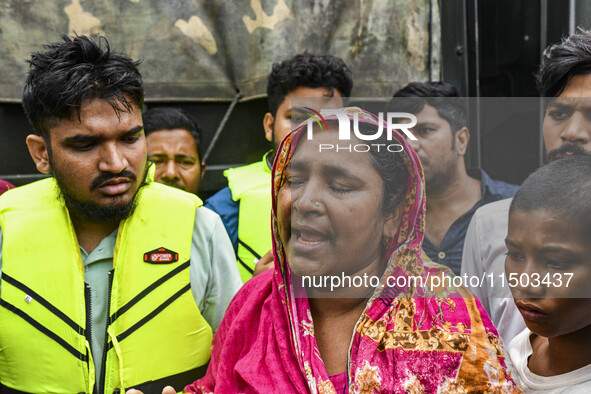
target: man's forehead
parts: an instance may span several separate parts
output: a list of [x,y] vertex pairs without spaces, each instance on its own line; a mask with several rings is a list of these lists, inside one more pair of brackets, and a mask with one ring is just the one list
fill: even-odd
[[290,106],[292,111],[306,107],[312,108],[319,111],[326,108],[331,109],[343,107],[343,97],[338,89],[331,89],[327,87],[317,87],[313,88],[307,87],[298,87],[288,93],[285,100]]
[[[425,104],[419,111],[412,113],[417,117],[417,122],[415,127],[427,124],[434,124],[442,122],[448,122],[440,116],[437,108],[429,104]],[[396,122],[401,123],[409,123],[412,121],[407,116],[402,118],[395,118]],[[402,110],[398,112],[408,112]]]
[[135,105],[131,111],[116,111],[108,102],[99,102],[105,100],[96,100],[87,105],[83,105],[78,116],[75,110],[68,119],[58,119],[50,124],[48,128],[50,138],[66,139],[76,135],[83,135],[106,139],[111,138],[116,138],[122,135],[140,132],[143,130],[143,125],[141,111]]
[[553,98],[548,102],[548,106],[560,109],[583,110],[591,110],[591,97],[568,97],[558,96],[560,97]]

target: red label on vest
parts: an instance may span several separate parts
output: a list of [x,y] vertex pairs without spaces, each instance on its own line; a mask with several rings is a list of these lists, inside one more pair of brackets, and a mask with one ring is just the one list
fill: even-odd
[[164,264],[176,262],[178,261],[178,253],[167,249],[163,247],[144,253],[144,261],[148,263],[157,264]]

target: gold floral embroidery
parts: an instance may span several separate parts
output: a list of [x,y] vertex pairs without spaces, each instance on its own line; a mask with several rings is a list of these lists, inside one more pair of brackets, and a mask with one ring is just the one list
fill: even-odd
[[416,261],[417,259],[415,250],[406,248],[404,248],[399,250],[395,253],[394,260],[397,266],[401,268],[405,273],[410,274],[415,274],[417,266]]
[[420,394],[424,393],[424,389],[417,376],[415,375],[410,375],[403,383],[403,387],[406,393],[411,394]]
[[446,377],[442,385],[438,387],[437,394],[460,394],[469,393],[465,387],[465,383],[463,379],[453,380],[448,377]]
[[[453,325],[449,322],[442,321],[442,310],[434,320],[440,320],[441,325],[425,330],[416,330],[414,324],[416,307],[413,299],[404,298],[399,300],[396,311],[385,315],[393,320],[388,321],[381,319],[374,322],[368,315],[364,315],[357,327],[357,331],[362,337],[367,336],[377,343],[380,351],[388,349],[401,348],[407,350],[431,350],[466,351],[468,347],[470,334],[464,325],[455,328],[459,332],[452,332]],[[392,330],[386,330],[388,323],[394,323]],[[452,300],[447,299],[440,302],[445,303]]]
[[318,385],[317,384],[318,393],[321,394],[336,394],[336,391],[332,383],[330,380],[326,381],[323,381],[323,380],[319,378]]
[[312,393],[317,393],[316,384],[316,380],[313,375],[312,372],[311,368],[307,360],[304,363],[304,368],[307,381],[307,382]]
[[370,394],[375,392],[379,392],[381,388],[381,384],[382,380],[378,366],[371,366],[367,360],[365,360],[362,368],[358,368],[355,375],[355,380],[354,385],[355,389],[355,393],[364,394]]
[[313,324],[310,310],[307,310],[307,315],[309,320],[310,321],[302,320],[300,324],[302,328],[303,336],[310,335],[308,336],[314,337],[314,328]]

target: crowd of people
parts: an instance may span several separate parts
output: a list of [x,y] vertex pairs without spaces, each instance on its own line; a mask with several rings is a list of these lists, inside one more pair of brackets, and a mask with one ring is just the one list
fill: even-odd
[[[191,115],[173,106],[145,109],[140,63],[112,50],[104,37],[66,36],[31,55],[21,102],[34,132],[24,140],[39,172],[52,176],[6,192],[0,198],[0,393],[228,393],[519,393],[585,393],[591,391],[591,267],[591,206],[587,197],[591,191],[591,94],[591,32],[581,31],[546,49],[537,75],[540,97],[547,97],[542,131],[549,161],[518,186],[492,179],[483,169],[467,169],[464,158],[471,140],[463,102],[455,88],[445,82],[412,82],[395,93],[386,109],[409,115],[408,130],[389,130],[382,117],[346,104],[353,88],[353,75],[341,59],[328,55],[299,54],[274,65],[267,83],[268,108],[262,127],[272,147],[259,162],[225,171],[228,186],[203,202],[197,195],[207,165],[202,161],[200,125]],[[468,288],[456,283],[457,274],[487,279],[491,282]],[[345,137],[355,149],[325,149],[342,144]],[[13,186],[0,183],[0,194]]]

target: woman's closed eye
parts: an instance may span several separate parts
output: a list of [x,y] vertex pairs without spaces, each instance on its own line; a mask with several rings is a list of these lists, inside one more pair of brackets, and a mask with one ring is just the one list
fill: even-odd
[[297,187],[303,185],[306,181],[306,179],[302,177],[296,176],[288,176],[286,179],[285,183],[291,187]]
[[329,186],[332,191],[339,194],[345,194],[354,191],[353,187],[349,185],[345,185],[337,183],[334,183]]

